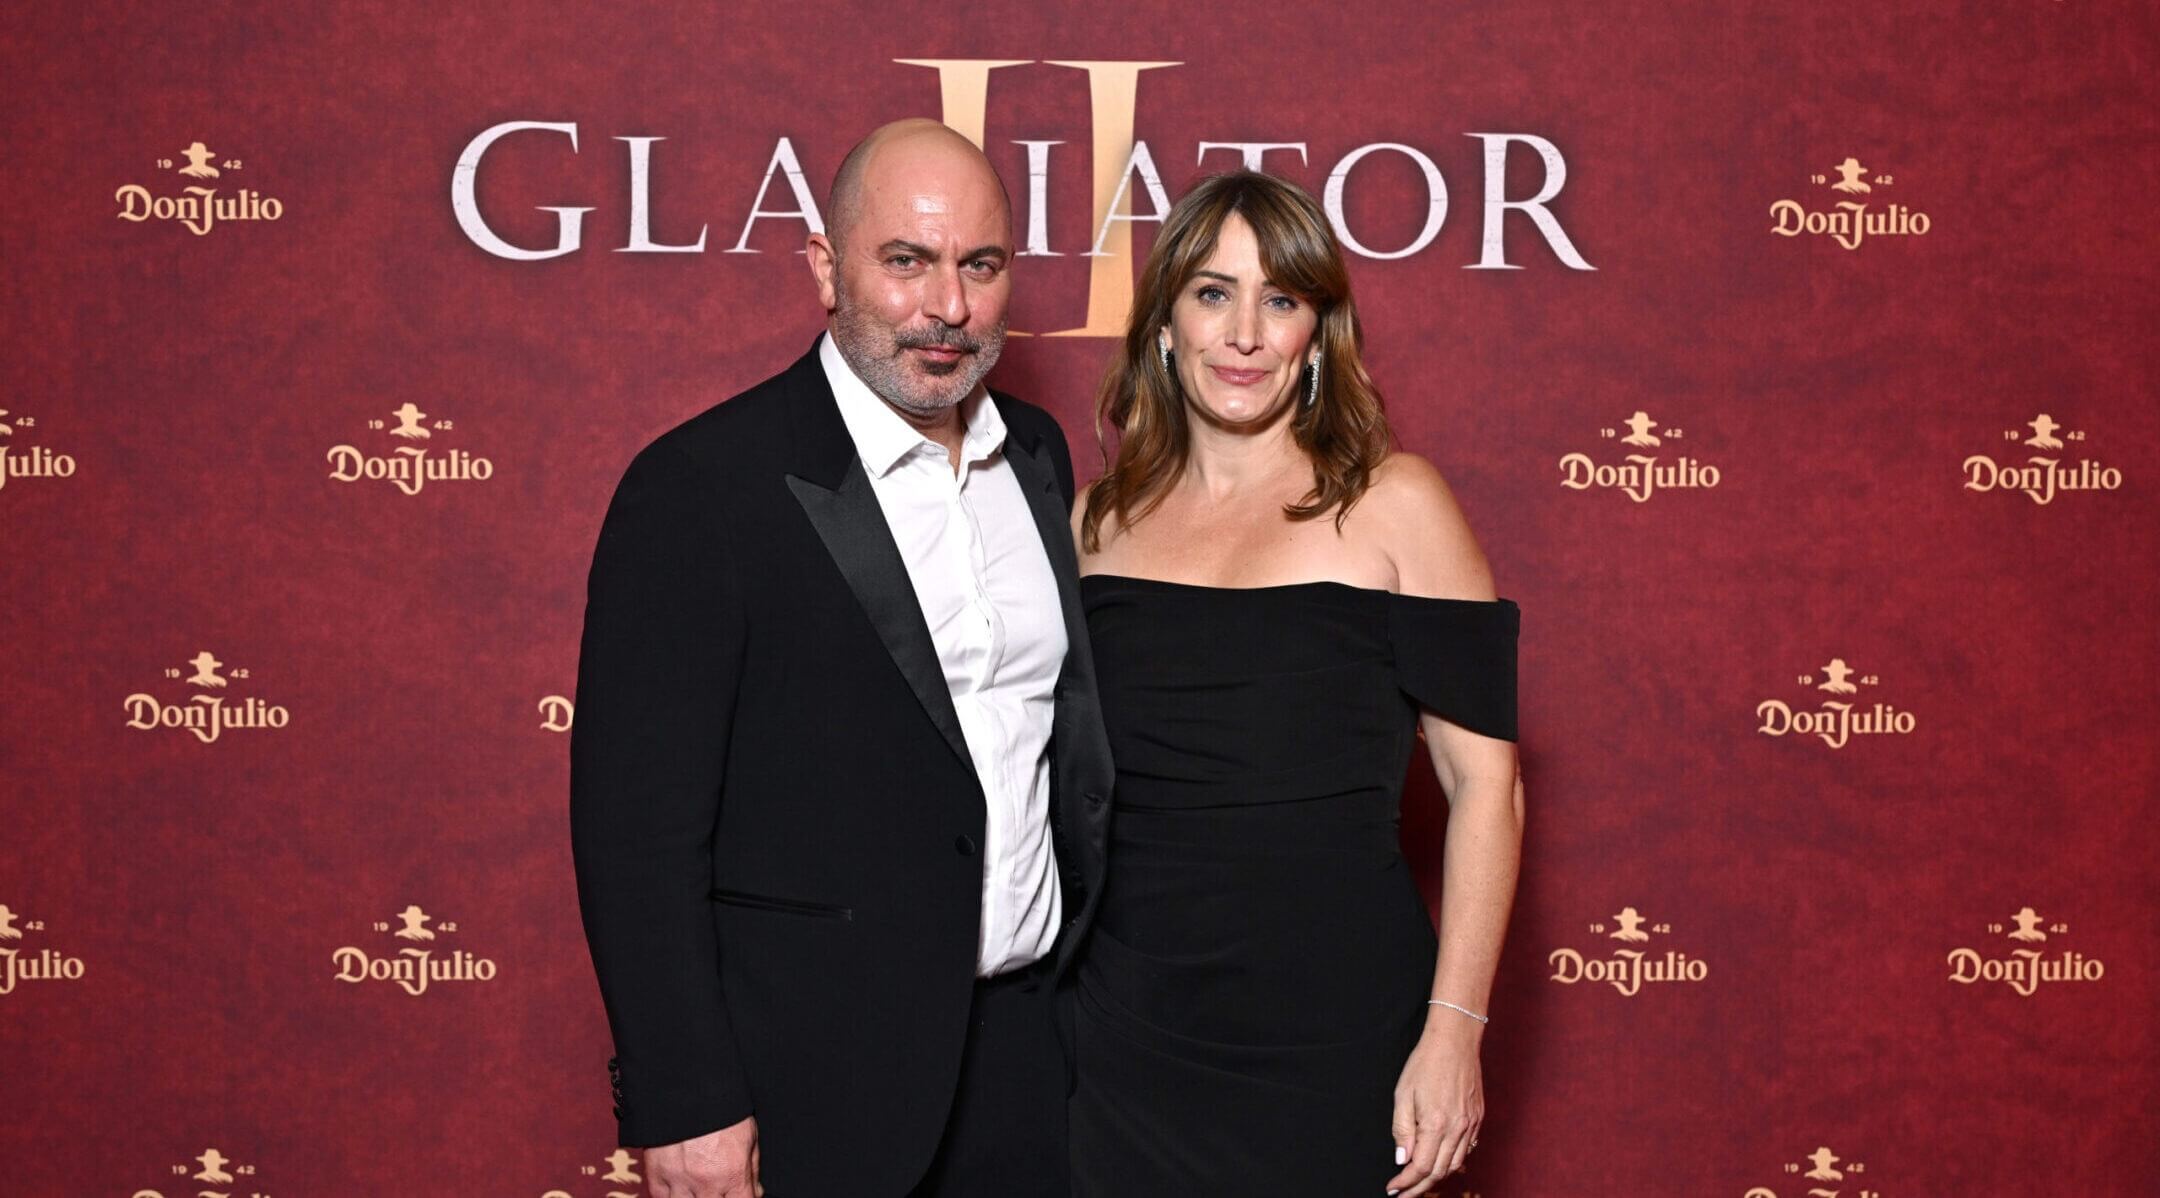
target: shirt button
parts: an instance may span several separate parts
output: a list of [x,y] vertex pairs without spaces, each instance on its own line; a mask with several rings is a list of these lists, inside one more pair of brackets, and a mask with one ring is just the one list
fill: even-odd
[[973,856],[977,849],[977,845],[974,839],[966,834],[959,834],[954,841],[954,847],[959,854],[965,856]]

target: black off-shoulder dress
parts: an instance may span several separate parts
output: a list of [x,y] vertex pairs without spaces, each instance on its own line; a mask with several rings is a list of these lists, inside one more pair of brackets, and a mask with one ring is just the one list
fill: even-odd
[[1104,713],[1117,770],[1108,876],[1075,991],[1077,1087],[1070,1107],[1075,1198],[1378,1196],[1393,1173],[1392,1089],[1424,1023],[1437,949],[1435,932],[1398,845],[1398,805],[1421,707],[1484,735],[1515,740],[1517,605],[1509,600],[1431,599],[1329,582],[1226,589],[1096,573],[1081,579]]

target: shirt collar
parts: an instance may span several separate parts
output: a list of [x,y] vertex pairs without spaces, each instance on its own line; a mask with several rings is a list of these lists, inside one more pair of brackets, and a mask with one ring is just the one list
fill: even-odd
[[[818,356],[841,415],[867,472],[880,478],[888,473],[918,447],[928,445],[942,457],[943,449],[917,431],[861,380],[841,353],[828,330],[821,338]],[[1003,444],[1007,429],[985,386],[980,382],[960,404],[960,414],[965,426],[961,449],[962,466],[991,457]]]

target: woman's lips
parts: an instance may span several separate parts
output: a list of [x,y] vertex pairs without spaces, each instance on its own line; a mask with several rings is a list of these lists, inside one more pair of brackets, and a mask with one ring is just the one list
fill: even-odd
[[1208,368],[1221,380],[1235,386],[1250,386],[1266,378],[1271,373],[1266,370],[1249,370],[1233,369],[1212,365]]

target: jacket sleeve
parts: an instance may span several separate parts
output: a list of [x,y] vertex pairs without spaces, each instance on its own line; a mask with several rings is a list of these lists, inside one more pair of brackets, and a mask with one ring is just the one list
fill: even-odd
[[718,975],[720,950],[709,906],[712,847],[745,634],[741,591],[717,520],[710,517],[711,492],[679,449],[656,441],[629,464],[603,518],[588,578],[570,745],[570,830],[580,915],[617,1052],[610,1062],[621,1145],[642,1147],[674,1143],[734,1124],[753,1113]]

